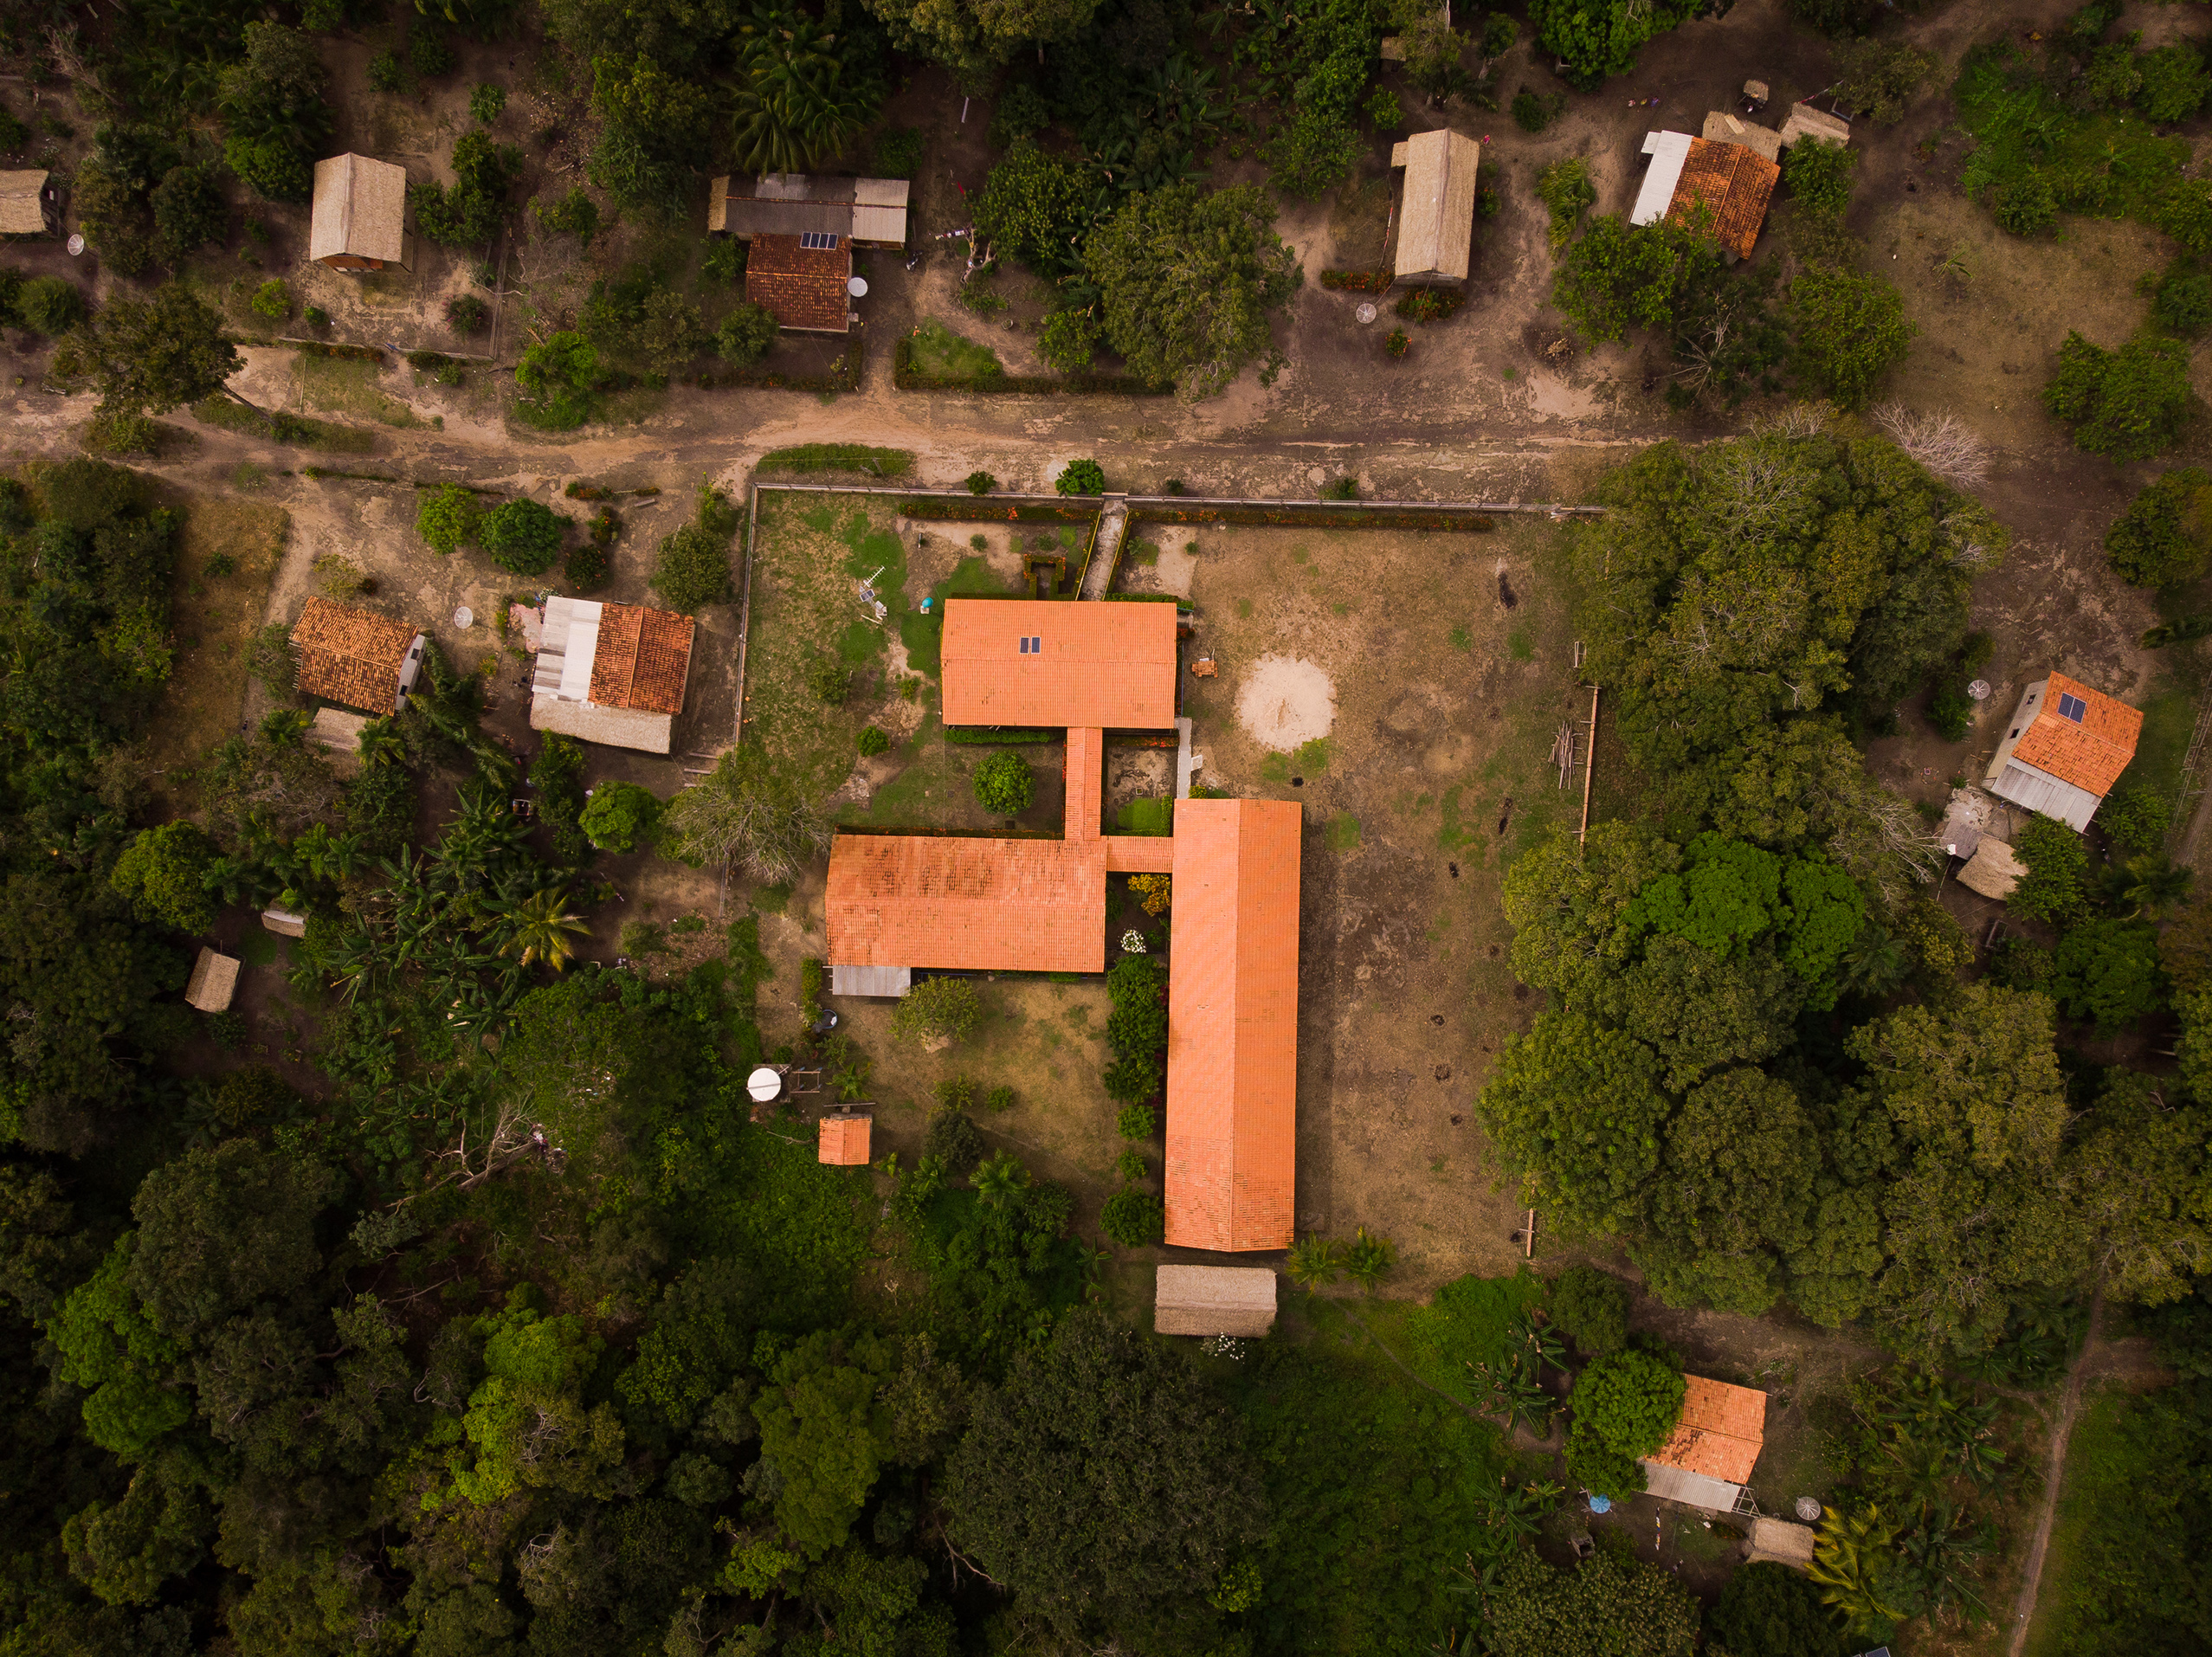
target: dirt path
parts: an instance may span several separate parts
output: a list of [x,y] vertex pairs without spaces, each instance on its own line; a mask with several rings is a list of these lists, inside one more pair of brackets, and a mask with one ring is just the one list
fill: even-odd
[[2101,1289],[2093,1297],[2088,1327],[2080,1350],[2065,1380],[2046,1455],[2045,1492],[2022,1575],[2008,1648],[2008,1657],[2022,1657],[2036,1607],[2041,1572],[2055,1518],[2070,1434],[2079,1410],[2082,1383],[2098,1348],[2102,1312]]

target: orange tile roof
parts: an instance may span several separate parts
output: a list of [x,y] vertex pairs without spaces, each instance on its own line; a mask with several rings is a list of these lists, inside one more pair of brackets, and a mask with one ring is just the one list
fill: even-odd
[[1070,841],[1096,840],[1103,835],[1103,767],[1105,732],[1098,728],[1072,727],[1067,731],[1064,769],[1066,796],[1064,835]]
[[762,233],[750,239],[745,281],[745,299],[767,308],[783,327],[815,332],[848,332],[849,326],[847,282],[852,274],[850,239],[841,235],[835,249],[803,248],[798,235]]
[[397,703],[400,670],[417,630],[404,622],[315,596],[308,599],[291,634],[291,646],[296,659],[296,686],[301,693],[380,715],[392,713]]
[[957,970],[1102,972],[1105,967],[1105,848],[1103,842],[957,836],[905,836],[841,834],[833,844],[825,897],[830,964]]
[[1765,1393],[1698,1376],[1686,1376],[1686,1394],[1680,1418],[1670,1439],[1648,1460],[1738,1485],[1748,1482],[1763,1444]]
[[870,1160],[872,1116],[864,1114],[824,1115],[819,1124],[818,1159],[821,1164],[836,1165],[867,1165]]
[[[2013,758],[2100,797],[2109,792],[2134,757],[2144,715],[2131,707],[2056,672],[2049,674],[2041,708],[2015,745]],[[2061,693],[2077,697],[2087,705],[2083,719],[2077,724],[2057,711]]]
[[695,623],[691,617],[656,609],[609,603],[602,605],[588,700],[601,706],[678,714],[682,709]]
[[[944,719],[947,725],[1164,729],[1175,721],[1177,605],[1149,603],[1094,603],[956,598],[947,601],[941,651]],[[1022,649],[1023,639],[1039,640],[1034,654]]]
[[1166,1099],[1165,1241],[1174,1246],[1229,1251],[1280,1249],[1291,1243],[1294,1220],[1300,808],[1294,801],[1187,800],[1177,803],[1172,870],[1175,899]]
[[1689,204],[1701,202],[1711,214],[1710,235],[1723,246],[1747,260],[1751,255],[1780,172],[1779,166],[1745,146],[1693,137],[1669,209],[1670,218],[1690,222]]
[[1103,842],[1106,851],[1106,867],[1108,873],[1171,873],[1174,865],[1176,841],[1170,837],[1158,835],[1115,835],[1106,837]]

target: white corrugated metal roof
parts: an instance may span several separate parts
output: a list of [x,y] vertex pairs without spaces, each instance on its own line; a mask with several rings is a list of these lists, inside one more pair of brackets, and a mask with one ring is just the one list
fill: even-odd
[[533,730],[551,731],[590,742],[662,754],[671,751],[674,716],[646,710],[613,708],[548,694],[533,695],[529,721]]
[[1630,223],[1639,226],[1658,222],[1668,210],[1690,150],[1691,135],[1670,131],[1648,132],[1641,152],[1652,158],[1630,215]]
[[1715,1512],[1732,1512],[1741,1486],[1648,1460],[1639,1462],[1646,1475],[1648,1494]]
[[904,997],[912,988],[912,967],[832,964],[829,968],[830,978],[829,994],[839,996],[885,998]]
[[2016,759],[2009,762],[1990,789],[2002,799],[2059,820],[2079,832],[2086,829],[2096,810],[2101,797]]

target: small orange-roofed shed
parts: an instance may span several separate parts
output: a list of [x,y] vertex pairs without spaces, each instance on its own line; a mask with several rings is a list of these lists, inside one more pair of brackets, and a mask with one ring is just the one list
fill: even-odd
[[840,965],[971,970],[1100,972],[1105,969],[1106,848],[1102,841],[846,834],[833,843],[826,891],[828,959]]
[[1221,1251],[1280,1250],[1292,1243],[1294,1218],[1300,808],[1295,802],[1191,799],[1177,802],[1174,840],[1175,947],[1170,980],[1166,1097],[1165,1241],[1171,1246]]
[[953,598],[947,601],[942,642],[943,719],[949,725],[1137,730],[1166,729],[1175,724],[1177,606],[1163,603],[1081,603]]
[[2099,805],[2134,758],[2143,723],[2141,712],[2055,671],[2028,687],[1986,772],[1986,785],[2001,798],[2062,821],[2079,831],[2085,829]]
[[864,1166],[870,1162],[872,1114],[866,1112],[841,1112],[826,1114],[819,1123],[818,1161],[825,1165]]
[[1764,1444],[1764,1392],[1697,1376],[1687,1376],[1682,1411],[1674,1432],[1658,1451],[1642,1460],[1649,1493],[1712,1511],[1732,1512],[1742,1487],[1749,1481]]
[[1691,140],[1667,216],[1683,223],[1694,222],[1695,204],[1700,204],[1711,216],[1710,232],[1720,246],[1744,260],[1751,257],[1781,171],[1777,164],[1741,144],[1715,142],[1700,138]]

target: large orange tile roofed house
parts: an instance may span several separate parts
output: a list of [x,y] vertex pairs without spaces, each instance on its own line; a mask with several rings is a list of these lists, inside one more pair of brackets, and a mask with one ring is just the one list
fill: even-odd
[[1170,988],[1165,1184],[1166,1241],[1172,1246],[1225,1251],[1287,1248],[1293,1237],[1300,808],[1295,802],[1222,799],[1180,801],[1177,806],[1173,879],[1175,947]]
[[1685,1376],[1686,1393],[1681,1415],[1670,1439],[1647,1460],[1738,1486],[1748,1483],[1763,1446],[1765,1393],[1698,1376]]
[[[2014,748],[2015,758],[2099,796],[2109,793],[2134,757],[2144,719],[2142,712],[2065,675],[2051,673],[2043,706]],[[2078,718],[2071,712],[2073,702],[2081,705]]]
[[944,720],[946,725],[1149,730],[1170,728],[1175,722],[1177,613],[1172,603],[962,599],[947,601],[942,642]]

